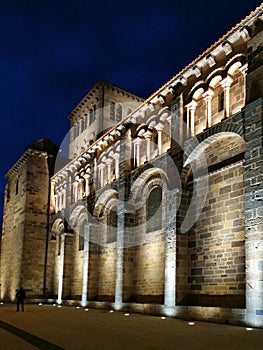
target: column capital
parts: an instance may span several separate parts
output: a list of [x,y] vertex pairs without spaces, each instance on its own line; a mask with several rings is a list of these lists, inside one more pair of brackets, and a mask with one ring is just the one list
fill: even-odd
[[248,64],[247,63],[245,64],[241,67],[240,66],[239,70],[242,74],[245,78],[246,77],[248,69]]
[[162,123],[158,123],[155,127],[155,128],[157,131],[158,132],[162,131],[164,129],[164,125]]
[[134,144],[139,145],[141,144],[142,140],[140,137],[136,137],[133,142]]
[[105,161],[105,162],[107,165],[111,165],[113,161],[113,159],[111,158],[107,158]]
[[184,107],[188,108],[186,109],[190,111],[191,110],[195,110],[197,106],[197,101],[193,100]]
[[202,95],[205,101],[207,101],[211,100],[214,95],[214,91],[210,89],[206,90],[208,91],[205,91]]
[[152,132],[148,130],[144,133],[144,137],[147,139],[150,139],[152,135]]
[[220,82],[220,84],[225,90],[225,88],[229,88],[231,85],[233,81],[233,79],[229,76],[228,76]]

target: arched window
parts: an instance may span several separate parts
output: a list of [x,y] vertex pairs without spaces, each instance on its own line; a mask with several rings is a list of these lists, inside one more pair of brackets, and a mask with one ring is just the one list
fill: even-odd
[[62,232],[60,232],[58,236],[58,256],[62,255],[61,254],[61,250],[62,240]]
[[122,105],[118,104],[117,108],[116,119],[118,121],[120,121],[122,118]]
[[85,231],[86,221],[83,221],[80,227],[79,232],[79,247],[78,249],[79,251],[84,250],[84,245],[85,235]]
[[90,126],[94,121],[94,113],[93,109],[90,109],[89,124]]
[[223,91],[220,95],[219,93],[218,100],[219,98],[218,103],[218,112],[223,111],[224,109],[224,93]]
[[19,180],[17,177],[16,181],[16,185],[15,194],[18,195],[19,189]]
[[74,139],[78,137],[79,133],[79,129],[78,124],[77,122],[74,126]]
[[88,116],[86,113],[84,117],[85,125],[85,130],[87,128],[88,124]]
[[153,231],[160,230],[162,227],[162,188],[159,186],[155,186],[151,191],[148,197],[146,204],[146,218],[147,232],[151,232]]
[[110,106],[110,119],[114,121],[115,119],[115,104],[113,101]]
[[111,243],[116,242],[117,238],[117,207],[115,206],[109,210],[107,218],[107,243]]

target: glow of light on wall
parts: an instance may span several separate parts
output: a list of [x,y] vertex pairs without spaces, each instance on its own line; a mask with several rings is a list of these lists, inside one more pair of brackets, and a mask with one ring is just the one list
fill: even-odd
[[122,303],[118,302],[114,304],[115,311],[116,310],[118,311],[122,309]]
[[62,296],[63,282],[64,264],[64,251],[65,245],[64,247],[65,241],[65,236],[63,235],[61,235],[61,242],[60,255],[58,280],[58,295],[57,304],[62,304]]
[[163,311],[165,315],[169,317],[172,317],[176,316],[176,311],[175,307],[170,307],[164,306]]

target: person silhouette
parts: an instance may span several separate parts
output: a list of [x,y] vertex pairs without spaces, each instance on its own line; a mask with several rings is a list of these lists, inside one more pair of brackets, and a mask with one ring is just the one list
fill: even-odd
[[17,290],[16,294],[17,304],[17,311],[20,311],[20,304],[21,306],[22,312],[24,312],[24,299],[26,298],[26,294],[25,291],[22,286],[18,289],[20,290]]

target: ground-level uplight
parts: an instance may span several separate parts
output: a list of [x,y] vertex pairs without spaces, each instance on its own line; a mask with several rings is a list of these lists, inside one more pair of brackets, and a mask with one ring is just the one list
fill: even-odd
[[161,318],[162,320],[166,319],[166,317],[162,316]]
[[112,313],[115,311],[111,310],[108,312]]
[[5,303],[1,302],[0,301],[0,305],[3,305]]
[[39,306],[43,305],[41,304],[43,303],[38,303]]
[[250,327],[247,327],[246,330],[248,331],[252,331],[254,329]]
[[56,307],[60,308],[63,306],[59,305]]
[[191,326],[196,324],[194,323],[196,322],[188,322],[188,325],[192,325]]
[[89,309],[87,308],[85,308],[85,311],[89,311]]
[[129,316],[130,314],[129,313],[125,313],[124,316]]

